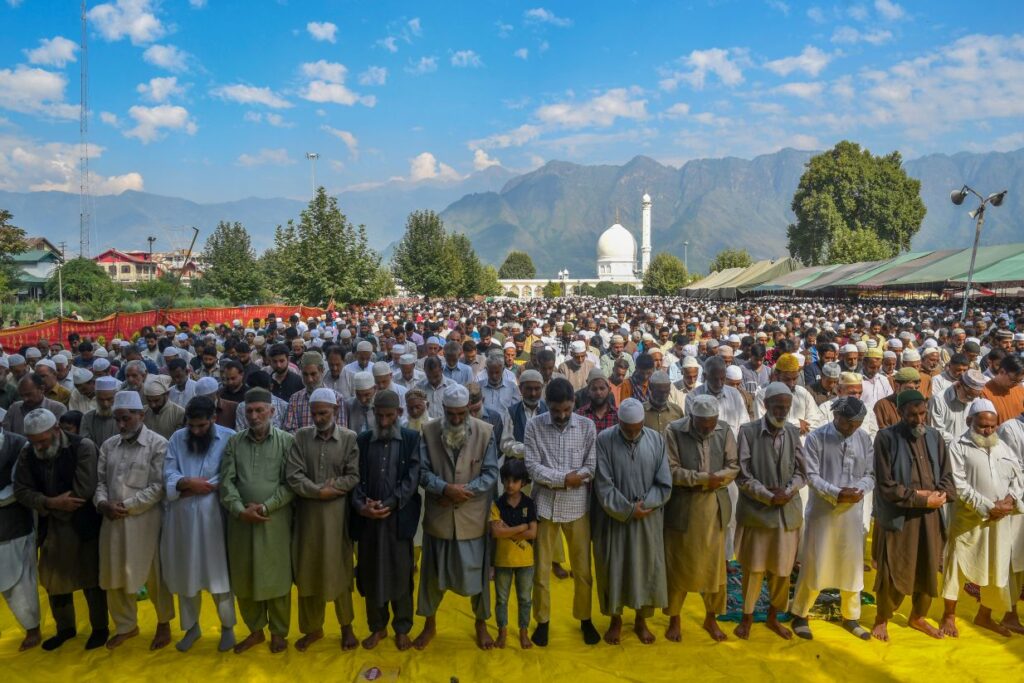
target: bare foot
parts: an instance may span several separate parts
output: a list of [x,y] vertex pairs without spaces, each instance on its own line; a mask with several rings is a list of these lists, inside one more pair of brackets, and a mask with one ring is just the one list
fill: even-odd
[[252,632],[241,642],[236,645],[233,649],[235,654],[241,654],[255,646],[262,643],[266,640],[263,630],[261,630]]
[[522,628],[519,632],[520,645],[521,649],[530,649],[534,646],[529,636],[528,629]]
[[622,620],[620,616],[612,616],[610,625],[604,636],[604,640],[609,644],[616,645],[620,643],[621,636]]
[[774,607],[770,607],[767,615],[766,624],[767,627],[785,640],[789,640],[794,636],[791,630],[781,624],[778,620],[778,616],[777,611]]
[[722,631],[714,614],[707,614],[703,623],[703,627],[710,635],[715,642],[721,642],[727,640],[727,635]]
[[139,631],[138,627],[134,627],[131,631],[113,636],[106,644],[107,649],[111,650],[115,649],[131,638],[135,637],[139,635]]
[[889,637],[887,631],[887,622],[883,622],[879,623],[876,623],[873,628],[871,634],[876,639],[883,642],[889,642]]
[[557,578],[563,580],[569,578],[570,574],[563,568],[557,563],[552,563],[552,571]]
[[681,642],[681,624],[679,616],[671,616],[670,618],[669,625],[665,633],[665,637],[668,641],[675,642]]
[[479,648],[486,651],[492,649],[494,642],[488,631],[485,620],[476,620],[475,624],[476,636],[476,641]]
[[943,639],[943,633],[927,622],[923,616],[916,616],[912,615],[908,621],[908,625],[912,628],[921,632],[935,639]]
[[351,625],[342,627],[341,649],[344,651],[348,651],[356,649],[359,644],[358,640]]
[[1011,611],[1006,613],[1001,623],[1005,627],[1012,632],[1015,633],[1024,635],[1024,627],[1019,620],[1016,612]]
[[26,635],[19,647],[19,652],[28,650],[38,646],[41,642],[41,632],[39,626],[26,631]]
[[361,642],[364,649],[371,650],[376,647],[379,642],[387,637],[386,629],[372,633]]
[[275,654],[283,652],[287,649],[287,639],[281,635],[272,634],[269,648],[271,653]]
[[974,624],[980,627],[985,628],[1005,637],[1010,637],[1013,633],[1002,624],[993,620],[991,614],[991,610],[983,607],[981,607],[974,619]]
[[427,617],[423,629],[413,642],[413,645],[417,650],[421,650],[425,649],[436,635],[436,619],[433,617]]
[[506,645],[507,637],[507,627],[502,627],[498,629],[498,634],[496,639],[493,646],[499,649],[504,649]]
[[301,652],[304,652],[314,643],[323,638],[324,634],[322,628],[315,631],[304,635],[295,642],[295,649]]
[[158,623],[157,625],[156,632],[149,649],[153,651],[161,649],[170,644],[171,638],[170,623]]
[[939,629],[943,635],[954,638],[959,638],[959,633],[956,624],[955,612],[952,614],[944,614],[939,625]]
[[401,634],[396,634],[395,639],[396,646],[399,651],[405,651],[409,649],[413,646],[413,641],[409,638],[408,634],[403,633]]
[[750,630],[753,620],[753,615],[744,614],[741,619],[741,621],[734,631],[734,633],[738,638],[745,640],[749,639]]
[[652,644],[655,640],[655,636],[649,629],[644,618],[638,615],[635,617],[634,631],[643,645],[644,644]]

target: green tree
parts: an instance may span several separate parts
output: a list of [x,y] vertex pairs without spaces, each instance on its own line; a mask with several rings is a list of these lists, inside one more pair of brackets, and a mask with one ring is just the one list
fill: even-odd
[[861,260],[864,255],[874,258],[889,258],[909,249],[912,239],[919,230],[927,209],[920,197],[920,181],[907,176],[898,150],[884,156],[875,156],[855,143],[842,140],[831,150],[815,156],[808,162],[793,198],[791,207],[798,220],[787,228],[789,254],[807,265],[843,263]]
[[264,285],[263,271],[259,266],[249,233],[241,223],[221,221],[206,241],[201,258],[205,267],[202,277],[197,279],[203,292],[229,301],[234,304],[250,304],[259,303]]
[[679,289],[686,285],[688,280],[687,271],[683,263],[677,256],[664,252],[660,252],[653,257],[643,278],[643,291],[645,295],[676,295]]
[[12,224],[13,215],[8,210],[0,209],[0,295],[7,295],[17,284],[20,271],[11,259],[13,255],[22,253],[28,249],[24,230]]
[[530,256],[527,252],[513,250],[508,254],[498,270],[498,277],[505,279],[532,279],[536,277],[536,269]]
[[353,226],[338,207],[336,198],[328,196],[324,188],[320,186],[306,209],[302,211],[299,223],[292,221],[276,229],[274,251],[270,261],[279,292],[289,304],[326,305],[333,299],[336,303],[366,303],[380,298],[382,294],[377,288],[386,282],[378,272],[380,268],[380,256],[368,246],[364,225]]
[[574,288],[573,291],[574,295],[579,296],[595,296],[595,287],[585,283],[582,283]]
[[498,281],[499,277],[497,269],[493,266],[488,264],[483,267],[478,285],[478,294],[485,296],[496,296],[502,294],[502,289]]
[[744,268],[749,267],[752,263],[752,259],[748,252],[744,249],[727,249],[719,252],[709,266],[709,272],[717,272],[731,268]]
[[65,262],[59,275],[56,268],[48,280],[44,290],[48,299],[57,300],[60,295],[60,286],[63,285],[63,297],[65,301],[83,304],[96,317],[109,314],[124,293],[120,284],[111,280],[104,268],[92,260],[78,257]]
[[562,285],[549,280],[546,285],[543,286],[542,295],[545,298],[554,298],[562,296]]
[[392,260],[392,271],[396,280],[409,292],[429,297],[443,297],[452,295],[457,291],[461,277],[461,267],[451,248],[443,223],[437,213],[429,210],[419,210],[411,213],[407,220],[405,233],[396,248]]

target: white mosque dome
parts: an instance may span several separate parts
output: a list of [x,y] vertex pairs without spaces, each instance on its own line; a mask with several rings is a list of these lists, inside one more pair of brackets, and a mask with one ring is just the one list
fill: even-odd
[[607,229],[600,237],[597,244],[597,261],[635,262],[637,246],[632,234],[620,224],[616,223]]

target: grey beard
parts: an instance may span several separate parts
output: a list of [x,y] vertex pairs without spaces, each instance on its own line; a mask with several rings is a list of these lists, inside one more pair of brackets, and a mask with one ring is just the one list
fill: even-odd
[[51,441],[50,446],[41,451],[33,446],[33,451],[38,459],[45,461],[53,460],[57,456],[59,448],[59,444],[56,439]]
[[387,442],[399,438],[399,429],[397,425],[392,425],[384,431],[378,426],[374,425],[371,429],[373,436],[373,440],[378,441],[383,441]]
[[524,398],[523,401],[524,405],[532,410],[536,408],[539,404],[539,400],[537,401],[531,401]]
[[458,451],[464,446],[468,438],[468,425],[464,423],[458,426],[450,426],[446,419],[442,426],[442,439],[445,445],[452,451]]
[[101,417],[111,417],[113,413],[112,409],[105,409],[97,407],[96,410],[96,414]]
[[918,425],[910,429],[911,433],[915,438],[919,438],[925,435],[926,431],[926,427],[923,425]]
[[974,444],[980,448],[989,449],[994,448],[999,442],[999,438],[998,433],[994,432],[987,436],[983,436],[972,429],[970,431],[970,437]]
[[769,423],[770,424],[777,429],[783,428],[786,423],[786,418],[780,419],[776,418],[770,415],[767,415],[766,418]]

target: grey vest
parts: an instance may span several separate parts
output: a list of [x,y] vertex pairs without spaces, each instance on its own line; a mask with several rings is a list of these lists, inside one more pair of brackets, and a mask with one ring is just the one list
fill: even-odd
[[[738,442],[748,442],[751,458],[751,474],[767,488],[786,488],[796,472],[797,463],[795,454],[800,442],[799,429],[788,423],[783,426],[783,444],[781,458],[777,461],[772,437],[761,434],[763,420],[756,420],[740,426]],[[742,488],[737,507],[737,523],[743,526],[765,528],[778,528],[780,524],[779,507],[762,503],[743,493]],[[802,527],[801,497],[795,496],[781,508],[781,520],[786,530],[791,531]]]

